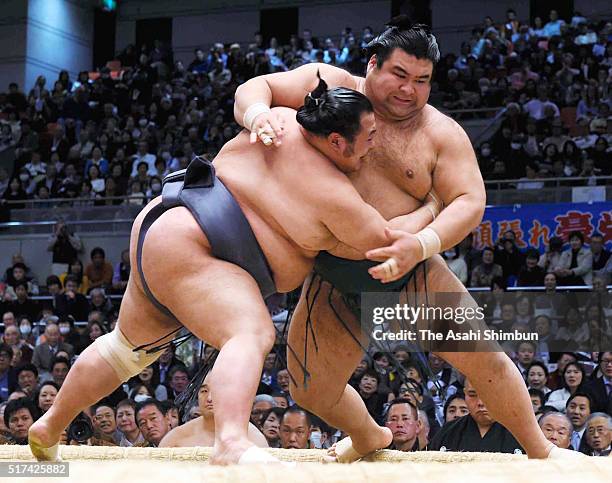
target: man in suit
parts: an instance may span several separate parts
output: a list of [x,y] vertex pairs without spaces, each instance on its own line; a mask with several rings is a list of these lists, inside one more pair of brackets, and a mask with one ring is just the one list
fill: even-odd
[[58,351],[64,351],[68,353],[69,357],[73,356],[74,350],[72,345],[66,343],[60,342],[60,332],[57,324],[53,323],[48,323],[45,329],[44,335],[47,341],[35,347],[32,359],[32,362],[40,372],[50,372],[52,367],[52,363]]
[[591,456],[609,456],[611,453],[612,431],[612,417],[607,414],[598,412],[591,415],[588,420],[586,425],[587,427],[586,434]]
[[0,342],[0,401],[4,401],[8,399],[8,396],[17,388],[17,380],[15,370],[10,366],[13,355],[13,349],[8,345]]
[[588,454],[589,448],[586,439],[586,422],[591,414],[592,402],[590,395],[583,392],[578,391],[568,398],[566,405],[566,414],[571,420],[573,427],[573,431],[571,437],[571,444],[574,449],[582,453]]
[[599,353],[599,366],[602,376],[593,380],[588,382],[585,387],[585,391],[591,395],[593,402],[593,412],[606,412],[610,409],[612,402],[612,351]]

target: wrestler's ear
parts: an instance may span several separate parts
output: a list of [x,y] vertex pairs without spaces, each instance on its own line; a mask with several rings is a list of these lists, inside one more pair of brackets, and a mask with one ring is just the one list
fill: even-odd
[[342,152],[344,149],[346,145],[345,143],[345,139],[338,133],[333,132],[329,134],[327,138],[328,142],[333,149],[337,151]]
[[367,73],[368,73],[377,66],[377,58],[376,54],[373,54],[370,58],[367,65]]

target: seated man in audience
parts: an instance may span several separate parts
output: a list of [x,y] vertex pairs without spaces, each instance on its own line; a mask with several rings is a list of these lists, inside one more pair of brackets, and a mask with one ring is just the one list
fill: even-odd
[[170,389],[172,389],[168,393],[168,399],[173,400],[181,394],[185,390],[189,383],[190,378],[188,372],[184,366],[178,365],[171,369],[168,376]]
[[89,280],[89,288],[98,288],[96,287],[108,288],[112,287],[112,280],[114,271],[112,266],[105,258],[105,253],[103,249],[99,247],[94,247],[90,254],[91,262],[85,269],[85,274]]
[[54,323],[48,323],[43,334],[47,341],[36,346],[32,358],[32,363],[36,366],[40,373],[50,373],[52,368],[52,363],[55,358],[56,353],[60,351],[64,351],[68,353],[70,357],[72,356],[74,351],[72,345],[60,341],[60,334],[58,325]]
[[16,376],[17,377],[18,389],[22,391],[29,397],[32,395],[37,388],[38,384],[38,371],[33,364],[26,364],[18,368]]
[[419,422],[421,425],[421,429],[418,435],[418,448],[420,451],[427,450],[429,445],[431,428],[428,415],[424,410],[418,409],[418,416]]
[[590,448],[590,456],[609,456],[611,453],[612,429],[612,417],[605,413],[598,412],[592,414],[587,421],[586,426],[586,432],[587,442]]
[[586,422],[592,411],[592,401],[591,396],[583,392],[577,391],[567,400],[566,407],[566,414],[570,419],[573,426],[573,430],[571,438],[572,447],[576,450],[586,454],[588,451],[588,444],[586,440]]
[[17,387],[17,380],[15,370],[11,366],[11,361],[13,357],[13,349],[8,345],[0,342],[0,401],[3,401],[7,400],[10,393]]
[[58,356],[53,360],[51,368],[51,374],[53,381],[60,387],[61,387],[70,369],[70,363],[67,358]]
[[555,444],[557,447],[567,449],[570,447],[572,433],[573,429],[571,420],[564,414],[559,412],[550,412],[543,415],[539,420],[539,424],[546,439]]
[[310,414],[297,406],[293,406],[286,410],[280,424],[280,433],[281,447],[285,449],[307,449],[310,447],[311,425],[312,420]]
[[387,412],[385,425],[393,432],[393,440],[390,449],[393,449],[406,452],[415,451],[419,450],[419,435],[422,430],[422,426],[419,417],[417,408],[407,399],[400,398],[392,401],[389,406]]
[[99,432],[101,437],[110,443],[117,444],[121,441],[121,434],[117,429],[115,409],[107,402],[102,402],[92,408],[94,426]]
[[[201,416],[191,420],[173,429],[167,433],[159,444],[159,447],[189,447],[202,446],[211,447],[214,445],[215,433],[213,400],[208,383],[208,378],[205,378],[203,383],[198,393],[198,406],[201,413]],[[248,432],[249,438],[256,446],[263,447],[268,447],[267,441],[262,433],[254,425],[250,423]]]
[[21,398],[11,400],[6,406],[4,410],[4,422],[10,433],[9,442],[13,444],[24,445],[28,445],[28,430],[33,423],[38,417],[38,412],[33,402],[28,398]]
[[451,423],[444,426],[437,434],[429,446],[429,450],[451,451],[499,452],[520,454],[524,453],[523,449],[509,431],[493,419],[471,383],[467,378],[465,384],[465,400],[470,414],[457,419]]
[[78,278],[74,275],[71,274],[66,276],[65,281],[65,288],[63,292],[55,296],[55,305],[56,313],[60,316],[62,320],[66,319],[68,316],[72,316],[76,321],[86,321],[88,318],[89,308],[89,304],[86,297],[78,291]]
[[599,366],[602,376],[586,383],[584,390],[591,395],[593,404],[592,408],[592,412],[605,412],[612,409],[612,351],[600,352],[598,356]]
[[170,425],[168,419],[164,414],[164,410],[160,402],[154,399],[148,399],[137,404],[136,409],[136,422],[146,442],[145,446],[157,447],[163,438],[170,430]]

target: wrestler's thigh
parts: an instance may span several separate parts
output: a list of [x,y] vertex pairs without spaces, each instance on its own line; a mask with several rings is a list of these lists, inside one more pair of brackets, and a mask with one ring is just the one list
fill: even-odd
[[[363,355],[362,349],[340,321],[337,316],[342,318],[348,328],[363,345],[367,346],[367,336],[361,333],[359,321],[347,307],[337,291],[333,291],[331,299],[335,312],[329,304],[331,286],[317,277],[311,284],[311,274],[304,284],[301,297],[291,320],[288,336],[289,349],[287,354],[288,368],[296,383],[301,386],[303,382],[302,368],[304,363],[311,376],[308,387],[308,392],[316,393],[321,397],[328,395],[334,397],[343,389]],[[306,325],[309,317],[312,324],[312,330]]]
[[[414,298],[419,304],[423,303],[434,307],[460,309],[465,313],[468,308],[476,312],[479,306],[467,289],[448,267],[446,263],[438,254],[426,261],[426,266],[418,268],[415,285],[409,284],[408,299]],[[422,319],[418,321],[418,328],[432,329],[445,334],[451,329],[456,333],[465,333],[485,330],[488,328],[483,318],[476,315],[472,316],[445,320]],[[445,356],[444,352],[448,351],[453,353],[462,352],[492,352],[501,351],[499,345],[493,342],[483,340],[475,341],[446,341],[441,344],[435,344],[430,347],[425,347],[424,350],[432,350],[448,361],[449,357]],[[427,293],[427,300],[424,299]]]
[[159,301],[171,310],[181,323],[199,338],[219,349],[228,339],[237,335],[252,336],[257,339],[269,339],[271,347],[274,340],[274,327],[258,286],[254,279],[242,267],[213,257],[208,247],[193,236],[193,232],[178,236],[172,233],[163,233],[153,224],[143,246],[143,270],[150,289]]

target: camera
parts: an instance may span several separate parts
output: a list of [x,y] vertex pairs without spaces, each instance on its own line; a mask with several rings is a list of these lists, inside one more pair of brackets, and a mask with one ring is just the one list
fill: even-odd
[[80,413],[72,422],[68,428],[67,433],[68,441],[75,441],[79,443],[86,443],[88,439],[94,435],[94,429],[92,424],[90,420],[84,413]]

